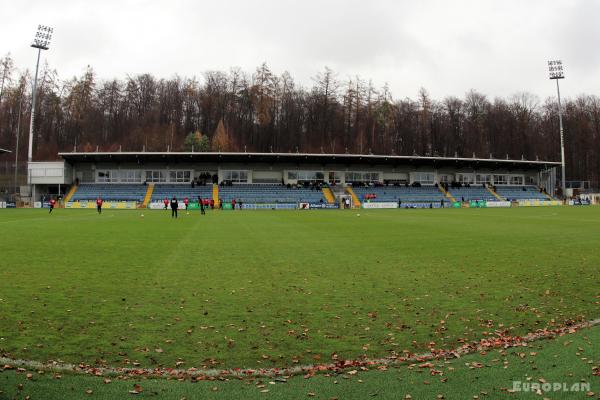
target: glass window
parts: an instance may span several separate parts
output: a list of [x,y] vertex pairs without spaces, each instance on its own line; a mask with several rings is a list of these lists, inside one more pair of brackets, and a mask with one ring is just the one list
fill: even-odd
[[97,176],[96,182],[103,183],[110,183],[112,175],[110,170],[98,170],[97,173],[96,178]]
[[346,176],[345,181],[349,183],[354,182],[379,182],[379,172],[346,172]]
[[239,171],[235,170],[230,170],[232,171],[223,171],[223,180],[228,181],[230,181],[234,183],[248,183],[248,171],[243,170]]
[[476,177],[476,184],[484,184],[489,183],[491,182],[490,177],[490,175],[482,174],[477,174]]
[[414,175],[414,181],[423,184],[430,184],[430,185],[434,183],[434,173],[430,172],[415,172]]
[[166,171],[146,171],[146,180],[149,182],[166,182]]
[[512,185],[523,185],[523,177],[521,176],[511,176],[511,181],[510,181]]
[[288,179],[291,180],[295,180],[299,177],[298,176],[297,172],[293,171],[288,171]]
[[506,185],[508,182],[508,176],[504,175],[494,175],[494,185]]
[[457,181],[464,184],[472,184],[474,183],[474,179],[473,174],[457,174]]

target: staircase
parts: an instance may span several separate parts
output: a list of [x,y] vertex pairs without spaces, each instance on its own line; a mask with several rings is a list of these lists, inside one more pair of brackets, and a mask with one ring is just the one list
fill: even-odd
[[541,193],[549,199],[547,200],[557,200],[551,196],[551,195],[546,192],[542,192],[542,188],[538,186],[538,189],[540,192]]
[[76,192],[78,187],[77,185],[73,184],[70,189],[65,198],[64,197],[64,202],[65,204],[70,201],[73,196]]
[[218,204],[219,200],[219,188],[217,184],[213,184],[213,188],[212,192],[213,196],[213,201],[214,199],[215,204]]
[[491,187],[487,186],[487,190],[497,199],[500,201],[506,201],[506,200],[493,190]]
[[151,183],[147,185],[147,189],[141,208],[147,208],[147,206],[151,199],[154,188],[154,184],[152,183]]
[[346,187],[346,192],[352,197],[353,207],[360,208],[361,206],[360,200],[359,200],[357,196],[350,185]]
[[444,194],[444,196],[448,198],[452,203],[456,202],[456,199],[447,191],[445,189],[442,185],[438,185],[438,189]]
[[323,187],[322,190],[324,196],[328,203],[331,204],[335,203],[335,198],[332,191],[329,187]]

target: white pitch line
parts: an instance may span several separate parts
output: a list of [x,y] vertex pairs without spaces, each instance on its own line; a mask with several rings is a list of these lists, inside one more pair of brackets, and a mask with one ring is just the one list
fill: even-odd
[[582,328],[590,328],[600,324],[600,319],[593,320],[554,330],[530,333],[511,343],[505,343],[501,346],[485,345],[480,342],[471,342],[472,346],[459,348],[454,350],[444,351],[440,354],[427,353],[405,357],[393,357],[374,359],[348,360],[341,360],[341,364],[332,363],[326,364],[315,364],[285,368],[249,369],[205,369],[191,368],[187,369],[161,368],[98,367],[84,364],[74,364],[57,362],[43,363],[37,361],[0,357],[0,363],[9,365],[11,367],[23,367],[38,370],[47,370],[59,372],[72,372],[80,374],[117,376],[128,375],[134,377],[139,376],[168,377],[172,376],[193,377],[201,376],[210,377],[270,377],[288,375],[296,375],[308,372],[329,371],[339,369],[359,368],[363,366],[375,367],[428,361],[451,358],[448,356],[459,357],[486,349],[502,347],[507,348],[520,346],[526,343],[572,333]]

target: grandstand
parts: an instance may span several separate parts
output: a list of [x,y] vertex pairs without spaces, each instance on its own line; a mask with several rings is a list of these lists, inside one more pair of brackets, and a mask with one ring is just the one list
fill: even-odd
[[[192,201],[202,198],[219,199],[229,203],[232,199],[248,204],[260,204],[337,203],[351,194],[355,207],[365,202],[376,203],[417,203],[438,205],[442,202],[482,200],[491,201],[510,199],[542,200],[550,198],[540,188],[556,188],[556,169],[559,163],[544,161],[436,157],[339,154],[260,153],[102,152],[60,152],[63,162],[33,162],[29,164],[28,181],[32,184],[37,198],[49,193],[66,193],[66,189],[71,186],[65,199],[66,203],[95,199],[99,196],[108,201],[124,201],[135,202],[142,206],[175,196],[180,199],[187,197]],[[498,192],[486,188],[492,184]],[[441,187],[447,185],[448,193]]]
[[94,200],[100,197],[105,200],[110,201],[134,201],[139,202],[143,201],[147,189],[143,185],[121,184],[117,185],[105,184],[80,184],[71,199],[73,201],[77,201]]
[[[445,196],[436,186],[423,186],[419,187],[405,186],[375,186],[371,187],[353,187],[355,193],[359,198],[361,202],[367,201],[374,202],[385,202],[420,203],[434,203],[439,204],[442,200],[447,201]],[[371,196],[373,198],[366,198]]]
[[535,186],[523,185],[525,186],[515,186],[497,187],[496,191],[499,195],[508,200],[547,200],[549,197],[543,193]]
[[196,185],[192,188],[190,184],[183,185],[179,184],[156,184],[154,186],[151,198],[153,202],[160,202],[165,198],[171,199],[174,196],[181,199],[187,198],[191,200],[197,200],[199,197],[203,199],[212,198],[212,192],[213,188],[212,184],[208,185]]
[[302,187],[270,184],[248,184],[244,185],[239,185],[223,186],[219,188],[219,198],[226,202],[230,202],[233,199],[249,204],[282,203],[322,203],[326,201],[323,194],[322,190],[315,186],[309,187],[300,186]]
[[464,187],[449,188],[449,193],[458,201],[477,201],[493,201],[497,199],[489,190],[481,185]]

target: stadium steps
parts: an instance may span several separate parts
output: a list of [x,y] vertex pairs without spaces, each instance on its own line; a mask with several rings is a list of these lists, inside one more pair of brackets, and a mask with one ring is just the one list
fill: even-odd
[[353,187],[348,186],[346,187],[346,191],[352,198],[353,206],[359,208],[361,207],[361,205],[360,201],[355,193],[352,188]]
[[500,201],[506,201],[506,199],[502,197],[497,193],[490,187],[488,185],[487,189],[494,197]]
[[213,184],[212,193],[212,197],[216,205],[217,204],[219,203],[219,188],[217,184]]
[[151,200],[153,191],[154,191],[154,185],[155,184],[151,183],[149,185],[148,183],[147,189],[141,208],[147,208],[147,206]]
[[78,186],[74,184],[73,184],[70,189],[65,198],[64,201],[65,204],[68,203],[76,192],[78,188]]
[[438,185],[438,188],[444,195],[446,197],[452,202],[456,202],[456,199],[447,191],[445,189],[442,185]]
[[542,188],[538,186],[538,188],[543,195],[545,195],[548,199],[549,200],[557,200],[554,198],[549,194],[545,192],[542,192]]
[[330,188],[328,187],[324,187],[322,188],[323,194],[328,203],[332,204],[335,203],[335,198]]

